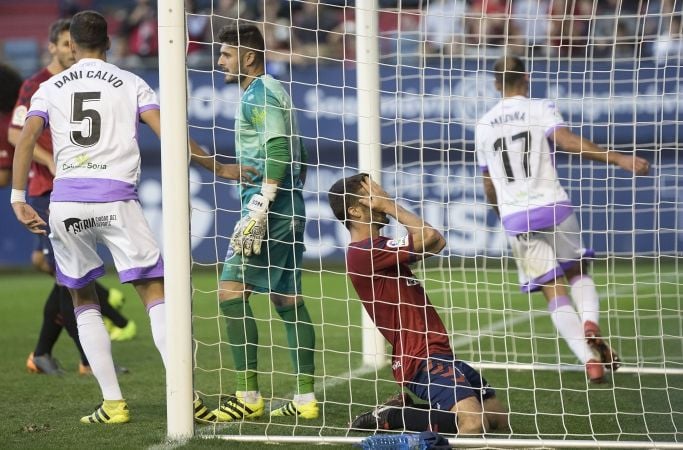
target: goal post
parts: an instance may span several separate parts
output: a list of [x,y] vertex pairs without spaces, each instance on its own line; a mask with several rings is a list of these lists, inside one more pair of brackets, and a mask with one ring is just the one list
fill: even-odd
[[194,435],[192,403],[193,399],[191,309],[192,291],[190,281],[190,227],[188,159],[189,155],[187,123],[187,74],[185,69],[185,12],[183,0],[158,0],[159,51],[159,67],[168,69],[159,71],[161,115],[161,129],[163,228],[164,279],[166,311],[166,346],[167,437],[174,440],[183,440]]
[[[159,0],[160,97],[166,137],[162,137],[165,255],[170,352],[168,383],[168,437],[192,436],[248,442],[356,444],[369,435],[347,429],[354,416],[375,407],[399,389],[386,363],[391,353],[362,307],[345,274],[344,255],[349,236],[328,209],[327,190],[336,179],[363,171],[377,180],[405,206],[442,231],[448,244],[442,253],[414,269],[446,326],[455,354],[482,372],[508,407],[511,429],[477,438],[449,437],[452,445],[502,448],[541,446],[625,448],[677,448],[683,439],[683,330],[680,259],[683,183],[678,144],[682,131],[680,55],[655,55],[655,48],[680,11],[630,10],[630,2],[618,2],[624,9],[607,12],[601,2],[566,2],[577,10],[550,11],[547,0],[510,1],[514,10],[488,13],[464,8],[479,2],[432,0],[401,2],[358,0],[352,5],[339,0],[264,2],[266,10],[244,8],[246,1],[224,10],[225,2],[207,0],[178,20],[179,0]],[[250,300],[259,333],[258,377],[267,412],[259,420],[192,427],[191,409],[193,388],[211,409],[234,391],[235,374],[224,319],[218,304],[218,283],[232,230],[241,208],[237,185],[189,167],[187,149],[172,144],[187,141],[187,131],[220,162],[234,162],[234,121],[241,94],[237,85],[226,85],[216,59],[218,27],[238,17],[258,23],[266,33],[267,70],[288,89],[310,159],[304,192],[307,214],[303,295],[315,329],[315,394],[321,406],[318,420],[267,416],[298,393],[283,321],[265,296],[254,294]],[[474,128],[478,119],[498,101],[491,68],[505,48],[521,50],[530,75],[531,96],[554,100],[572,130],[607,148],[642,154],[651,161],[652,172],[644,178],[556,151],[556,170],[577,212],[585,245],[597,251],[590,270],[600,297],[602,329],[624,364],[600,386],[588,385],[584,368],[555,331],[542,295],[520,293],[516,266],[500,223],[488,206],[474,152]],[[389,236],[403,231],[394,224],[385,228]],[[185,59],[185,47],[204,48]],[[195,33],[203,22],[209,29],[202,37]]]

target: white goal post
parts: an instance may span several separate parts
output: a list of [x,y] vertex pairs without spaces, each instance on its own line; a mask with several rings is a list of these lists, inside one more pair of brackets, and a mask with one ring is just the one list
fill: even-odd
[[[570,1],[562,12],[552,9],[550,0],[511,0],[504,12],[475,11],[476,1],[452,0],[284,0],[280,2],[236,0],[236,12],[262,25],[267,32],[266,51],[275,61],[266,67],[289,89],[309,154],[308,178],[304,190],[307,213],[304,293],[317,335],[315,383],[321,418],[310,421],[264,417],[257,421],[194,426],[191,400],[197,391],[211,408],[232,391],[233,368],[216,290],[227,243],[240,208],[237,187],[188,167],[187,131],[222,162],[234,157],[234,113],[241,95],[236,85],[225,86],[216,59],[216,23],[226,23],[218,0],[196,1],[204,8],[186,12],[184,0],[159,0],[159,78],[162,125],[163,226],[168,340],[167,395],[168,438],[176,440],[195,436],[256,443],[311,444],[351,444],[369,436],[347,430],[350,419],[378,404],[398,389],[387,366],[391,353],[345,279],[343,255],[349,234],[334,220],[327,204],[327,190],[336,178],[367,171],[401,202],[443,232],[448,243],[442,254],[418,265],[416,272],[449,331],[453,350],[488,378],[510,410],[511,431],[478,438],[449,437],[450,444],[465,447],[680,448],[683,437],[683,333],[680,259],[683,181],[678,142],[683,131],[683,84],[678,68],[683,60],[683,38],[678,52],[660,48],[677,37],[668,29],[680,25],[680,6],[654,10],[646,0],[637,10],[624,0],[613,13],[597,2]],[[585,245],[597,251],[591,269],[600,298],[602,331],[622,357],[623,366],[598,387],[587,384],[585,370],[554,329],[541,294],[520,294],[515,264],[499,222],[486,202],[474,152],[474,125],[498,100],[491,66],[506,48],[520,51],[530,74],[531,96],[553,99],[572,130],[607,148],[644,155],[652,164],[651,174],[636,178],[618,169],[555,152],[557,170],[577,212]],[[259,330],[259,380],[266,404],[275,410],[297,390],[280,319],[263,296],[251,300]],[[343,48],[341,54],[323,48],[321,33],[325,17],[297,23],[295,15],[309,3],[338,12],[342,23],[331,32]],[[188,36],[189,19],[207,20],[210,31],[202,38]],[[317,36],[312,46],[295,45],[296,34],[307,25]],[[187,60],[186,51],[190,43],[202,46],[204,59]],[[249,7],[273,8],[277,3],[285,13],[264,9],[257,15]],[[387,226],[387,234],[402,232],[399,226]],[[275,34],[280,48],[268,48]],[[536,29],[546,18],[549,30]]]

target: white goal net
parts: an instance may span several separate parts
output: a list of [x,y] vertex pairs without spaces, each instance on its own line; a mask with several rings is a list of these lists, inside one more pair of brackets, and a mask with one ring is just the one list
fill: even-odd
[[[358,63],[358,15],[368,13],[364,0],[198,0],[185,14],[188,34],[189,134],[224,162],[234,161],[234,120],[241,93],[237,85],[223,83],[215,38],[220,27],[238,18],[259,23],[265,35],[267,69],[290,93],[309,156],[305,195],[307,215],[303,293],[315,330],[315,393],[321,409],[319,418],[268,417],[268,411],[284,405],[298,390],[283,322],[266,295],[253,295],[250,302],[258,329],[258,375],[260,391],[266,401],[266,414],[258,420],[198,426],[197,434],[232,439],[293,442],[357,442],[369,435],[348,430],[353,417],[374,407],[399,390],[389,367],[363,364],[372,345],[363,344],[362,307],[345,274],[344,255],[349,233],[333,218],[326,195],[333,181],[359,172],[359,115],[371,95],[379,102],[379,166],[375,167],[385,188],[405,206],[441,230],[448,241],[443,253],[418,266],[417,272],[448,330],[454,352],[482,372],[509,410],[510,431],[486,434],[486,440],[454,438],[463,445],[528,446],[677,446],[683,438],[683,332],[680,254],[683,187],[679,146],[683,34],[681,1],[483,0],[383,0],[378,3],[378,92],[358,91]],[[650,174],[636,177],[620,169],[555,151],[555,165],[577,213],[585,246],[596,251],[589,269],[600,297],[602,332],[622,358],[622,367],[598,386],[587,382],[585,370],[553,327],[543,295],[520,293],[515,263],[500,223],[486,201],[474,149],[474,130],[477,120],[501,98],[494,88],[493,63],[505,53],[522,57],[530,77],[530,96],[554,100],[571,130],[606,148],[638,154],[651,162]],[[194,387],[212,409],[235,390],[235,373],[224,320],[218,304],[218,282],[240,206],[238,186],[191,169]],[[401,227],[389,226],[386,233],[400,234]],[[380,344],[385,360],[392,351]]]

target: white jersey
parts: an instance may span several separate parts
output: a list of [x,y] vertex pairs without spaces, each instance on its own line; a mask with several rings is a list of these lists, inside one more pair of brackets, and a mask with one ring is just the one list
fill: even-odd
[[489,173],[495,189],[503,226],[508,234],[512,235],[551,227],[567,218],[573,212],[569,197],[559,182],[554,163],[554,145],[550,139],[555,128],[565,126],[565,122],[552,101],[532,99],[520,96],[503,99],[479,120],[476,129],[476,153],[480,169]]
[[44,118],[46,126],[50,125],[56,171],[51,201],[102,202],[137,199],[137,188],[140,172],[140,153],[137,140],[137,130],[140,114],[150,109],[159,109],[157,98],[153,90],[138,76],[99,59],[82,59],[69,69],[58,74],[43,82],[32,98],[28,116],[39,116]]

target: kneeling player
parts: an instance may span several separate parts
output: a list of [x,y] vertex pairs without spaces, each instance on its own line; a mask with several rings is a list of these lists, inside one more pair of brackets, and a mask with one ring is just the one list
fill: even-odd
[[[359,429],[405,429],[411,431],[431,430],[446,433],[477,434],[493,429],[507,428],[507,413],[492,389],[477,371],[462,361],[457,360],[451,349],[444,324],[408,265],[423,256],[428,257],[441,251],[445,245],[445,238],[439,232],[420,218],[400,206],[376,183],[365,173],[338,180],[329,190],[329,201],[334,214],[350,230],[351,238],[347,254],[347,271],[363,305],[384,337],[391,343],[393,351],[392,366],[395,380],[429,404],[413,404],[407,395],[398,395],[373,410],[359,416],[352,422],[351,427]],[[407,228],[408,235],[398,240],[392,240],[379,235],[381,228],[389,222],[389,215]]]

